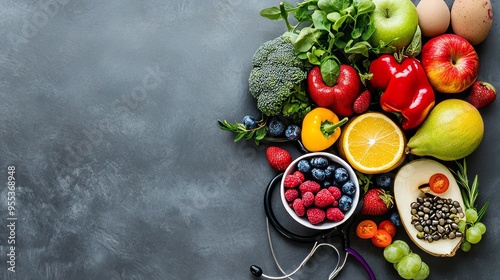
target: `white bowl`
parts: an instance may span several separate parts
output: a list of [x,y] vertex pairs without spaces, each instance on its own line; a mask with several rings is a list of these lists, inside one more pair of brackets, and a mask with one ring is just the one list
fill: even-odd
[[[280,187],[280,194],[283,205],[286,210],[293,219],[302,225],[308,228],[318,230],[326,230],[334,228],[342,224],[350,218],[355,211],[359,202],[360,190],[356,173],[348,163],[339,157],[333,154],[325,152],[313,152],[300,156],[292,162],[284,172]],[[351,207],[348,211],[344,213],[344,219],[339,222],[334,222],[326,219],[321,223],[314,225],[310,223],[305,214],[303,217],[299,217],[291,207],[285,197],[285,193],[284,180],[287,175],[294,173],[297,169],[297,163],[301,160],[319,156],[327,157],[327,159],[340,165],[348,171],[349,177],[355,185],[356,191],[352,198],[353,202]]]

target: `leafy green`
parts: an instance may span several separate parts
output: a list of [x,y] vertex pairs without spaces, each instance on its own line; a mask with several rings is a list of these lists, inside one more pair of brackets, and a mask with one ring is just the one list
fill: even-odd
[[[261,15],[272,20],[282,20],[286,22],[288,32],[298,35],[292,41],[299,58],[306,60],[313,65],[319,65],[325,83],[330,86],[335,84],[340,70],[339,64],[349,64],[362,71],[367,72],[371,54],[377,54],[384,45],[378,48],[373,48],[368,41],[375,30],[371,15],[375,8],[375,4],[370,0],[305,0],[295,5],[285,2],[281,2],[279,7],[271,7],[263,9]],[[295,24],[291,25],[288,17],[293,16]]]

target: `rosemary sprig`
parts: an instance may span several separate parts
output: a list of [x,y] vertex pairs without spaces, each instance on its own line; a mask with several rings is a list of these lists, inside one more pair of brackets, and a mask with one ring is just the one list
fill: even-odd
[[[464,205],[466,209],[472,209],[477,210],[476,200],[479,194],[478,181],[478,175],[476,174],[471,185],[469,183],[467,172],[466,160],[464,157],[462,164],[457,161],[456,163],[458,167],[457,171],[450,169],[457,181],[461,189],[462,197],[464,201]],[[485,213],[488,207],[489,203],[490,202],[486,202],[481,208],[478,212],[478,218],[476,222],[479,222]]]
[[256,145],[259,145],[261,141],[274,142],[286,142],[291,140],[284,137],[271,137],[267,135],[268,129],[267,123],[265,119],[257,121],[257,126],[253,129],[247,129],[243,123],[233,122],[235,123],[230,123],[225,120],[218,120],[218,123],[221,129],[224,130],[236,133],[234,140],[234,142],[240,141],[242,139],[249,140],[253,138]]
[[230,123],[225,120],[218,120],[219,127],[224,130],[236,133],[234,140],[236,142],[242,139],[248,140],[254,138],[255,144],[258,145],[261,140],[265,138],[268,129],[265,121],[263,120],[258,121],[256,128],[252,129],[247,129],[243,123],[233,122],[235,123]]

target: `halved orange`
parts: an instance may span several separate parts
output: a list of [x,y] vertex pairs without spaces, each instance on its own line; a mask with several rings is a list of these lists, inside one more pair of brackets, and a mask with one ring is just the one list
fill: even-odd
[[386,115],[376,112],[368,112],[353,118],[343,129],[339,143],[339,155],[349,162],[352,167],[362,173],[369,174],[376,174],[391,171],[403,162],[405,154],[406,139],[404,134],[400,127]]

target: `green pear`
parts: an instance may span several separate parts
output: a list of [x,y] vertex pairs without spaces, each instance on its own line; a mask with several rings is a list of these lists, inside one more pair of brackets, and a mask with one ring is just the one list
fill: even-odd
[[465,157],[469,155],[478,147],[482,140],[484,132],[484,124],[480,113],[476,108],[466,101],[459,99],[447,99],[437,104],[430,112],[426,119],[407,143],[406,153],[421,156],[429,156],[446,161],[454,161]]

